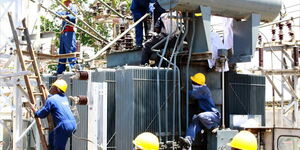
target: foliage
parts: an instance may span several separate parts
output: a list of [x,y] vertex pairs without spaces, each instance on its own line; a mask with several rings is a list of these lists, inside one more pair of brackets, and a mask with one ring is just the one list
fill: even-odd
[[[79,15],[83,16],[82,19],[91,26],[99,33],[106,38],[109,39],[112,30],[112,26],[109,24],[102,23],[98,23],[94,18],[92,9],[87,9],[83,6],[85,6],[88,4],[88,0],[75,0],[75,4],[78,8],[79,11]],[[46,18],[42,16],[41,19],[41,30],[42,32],[46,32],[51,31],[56,32],[56,38],[55,42],[58,47],[58,40],[60,35],[59,31],[61,27],[57,24],[56,24],[54,19],[51,20]],[[84,32],[78,29],[77,30],[77,34],[76,32],[77,40],[80,40],[81,44],[81,45],[95,48],[95,50],[99,50],[100,48],[98,47],[102,46],[100,42],[96,40]],[[112,3],[112,7],[115,8],[122,2],[126,2],[127,6],[127,12],[131,12],[129,10],[131,0],[103,0],[104,2],[108,2]],[[97,35],[92,31],[88,29],[81,21],[77,21],[77,25],[82,28],[86,30],[94,35]],[[58,3],[53,3],[50,7],[51,10],[57,10],[61,8]],[[96,4],[97,0],[95,0],[94,4],[95,2]]]

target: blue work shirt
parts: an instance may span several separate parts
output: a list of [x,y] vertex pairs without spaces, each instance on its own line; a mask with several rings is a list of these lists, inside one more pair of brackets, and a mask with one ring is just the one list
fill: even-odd
[[147,10],[148,13],[149,9],[149,4],[151,3],[155,3],[155,0],[132,0],[131,7],[130,5],[130,10],[134,12],[135,11],[143,11]]
[[52,116],[54,121],[55,125],[56,126],[60,125],[60,123],[68,121],[73,121],[76,123],[73,113],[71,111],[69,103],[67,97],[63,94],[54,94],[56,95],[49,96],[46,101],[45,105],[39,110],[35,113],[36,116],[40,118],[43,118],[47,117],[50,112]]
[[201,86],[196,86],[193,90],[189,91],[189,96],[193,99],[197,100],[198,104],[199,107],[201,112],[218,112],[218,111],[215,106],[214,100],[212,99],[212,95],[210,89],[205,85]]
[[[67,19],[73,23],[76,23],[76,16],[72,15],[69,11],[63,11],[61,12],[55,12],[58,14],[62,16],[67,16],[66,20]],[[77,15],[78,13],[78,12],[75,6],[71,5],[70,4],[69,8],[73,13]],[[62,24],[61,30],[63,30],[68,23],[65,21],[63,21]]]

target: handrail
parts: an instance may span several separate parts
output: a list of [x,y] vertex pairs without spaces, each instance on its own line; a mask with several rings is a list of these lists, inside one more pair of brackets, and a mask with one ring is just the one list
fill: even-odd
[[20,141],[27,133],[28,131],[29,133],[29,131],[33,126],[36,122],[34,119],[32,122],[28,127],[20,136],[19,138],[18,136],[18,140],[17,138],[16,143]]

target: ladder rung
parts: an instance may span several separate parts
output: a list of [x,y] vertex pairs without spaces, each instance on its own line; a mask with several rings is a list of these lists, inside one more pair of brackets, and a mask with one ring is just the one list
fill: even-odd
[[29,45],[26,43],[20,43],[20,45]]
[[15,29],[20,30],[25,30],[25,28],[23,27],[18,27]]
[[34,61],[32,60],[25,60],[26,63],[30,63]]
[[39,78],[36,76],[29,76],[29,78],[35,79]]
[[39,96],[43,95],[43,93],[33,93],[34,95]]

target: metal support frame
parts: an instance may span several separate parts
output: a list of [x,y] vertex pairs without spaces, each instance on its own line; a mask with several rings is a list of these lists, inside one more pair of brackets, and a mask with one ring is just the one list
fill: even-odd
[[[290,55],[290,51],[293,51],[293,47],[291,47],[281,46],[281,56],[280,58],[276,56],[279,62],[280,60],[281,64],[281,68],[279,69],[266,69],[262,67],[261,66],[260,70],[266,77],[269,82],[272,86],[274,90],[280,98],[281,116],[280,115],[281,124],[282,128],[284,126],[283,122],[287,120],[292,124],[288,124],[289,127],[297,127],[298,115],[299,103],[298,105],[299,97],[299,93],[297,90],[297,85],[300,72],[299,71],[299,66],[295,66],[294,60],[292,56]],[[280,76],[281,78],[281,83],[279,88],[277,84],[275,84],[273,80],[274,79],[269,76],[273,76],[275,75]],[[285,97],[286,91],[291,95],[291,99],[290,99],[287,104],[286,101]],[[267,47],[263,47],[271,50],[273,56],[274,52],[274,51],[271,44]],[[289,111],[293,111],[292,114],[292,118],[288,118],[286,114],[291,112]],[[293,64],[289,67],[288,64]],[[286,60],[290,60],[287,63]],[[271,104],[274,105],[276,104]]]
[[247,62],[251,61],[252,56],[256,48],[257,41],[258,37],[259,27],[261,16],[257,14],[253,14],[245,21],[238,21],[234,20],[233,25],[233,41],[234,45],[233,46],[234,54],[229,60],[229,62],[233,63],[240,62]]
[[[194,36],[194,40],[198,42],[194,42],[191,47],[192,53],[201,53],[211,51],[211,43],[210,39],[211,25],[211,8],[209,7],[203,6],[199,6],[199,11],[201,12],[201,16],[198,17],[194,16],[194,12],[189,14],[193,15],[191,19],[195,21],[195,26],[196,26],[195,30],[190,30],[187,37],[188,41],[191,41],[193,34],[195,34]],[[191,29],[193,28],[193,24],[191,23],[189,28]]]
[[[23,126],[22,111],[22,101],[20,92],[16,84],[14,87],[14,101],[13,103],[16,109],[13,112],[13,119],[12,117],[13,123],[13,139],[17,139],[21,135]],[[23,144],[21,139],[20,142],[13,140],[13,150],[22,150],[23,148]],[[19,58],[17,56],[16,59],[16,65],[15,63],[16,68],[16,72],[17,72],[21,71]]]

